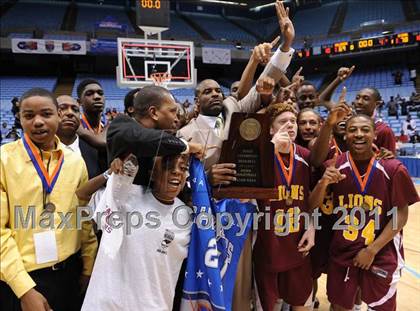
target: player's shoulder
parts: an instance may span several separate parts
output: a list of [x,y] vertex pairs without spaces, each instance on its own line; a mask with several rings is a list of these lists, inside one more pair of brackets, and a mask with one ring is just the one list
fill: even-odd
[[402,162],[397,159],[382,159],[379,161],[377,161],[376,168],[383,172],[388,179],[392,178],[397,172],[402,170],[404,171],[408,171],[405,167]]
[[[347,152],[346,152],[339,154],[337,157],[337,159],[335,167],[342,169],[348,166],[349,164],[348,158],[347,156]],[[332,157],[324,162],[324,167],[328,167],[332,163],[333,159]]]
[[387,123],[386,123],[382,121],[376,121],[375,124],[375,128],[376,132],[392,132],[392,130]]
[[297,158],[297,160],[299,160],[303,163],[307,165],[309,168],[310,155],[311,151],[308,149],[297,144],[295,144],[296,151],[295,151]]

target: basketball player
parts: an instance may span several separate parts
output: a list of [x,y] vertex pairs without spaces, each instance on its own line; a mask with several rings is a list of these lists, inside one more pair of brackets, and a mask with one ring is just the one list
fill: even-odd
[[[326,122],[322,126],[318,137],[311,145],[311,164],[316,168],[321,166],[323,162],[333,157],[335,153],[341,154],[343,152],[347,151],[347,145],[345,141],[345,128],[346,120],[355,114],[346,103],[345,99],[346,93],[346,89],[344,86],[337,105],[333,103],[331,111]],[[384,158],[389,159],[394,158],[395,154],[391,151],[383,147],[378,150],[378,149],[374,143],[373,148],[378,159]],[[385,127],[387,126],[382,123]]]
[[[376,88],[371,87],[367,87],[359,91],[353,103],[353,107],[357,114],[364,114],[373,118],[374,118],[376,108],[381,102],[381,96],[379,92]],[[386,124],[380,120],[375,120],[375,138],[374,142],[375,146],[379,149],[383,147],[395,154],[396,152],[396,141],[395,136],[391,128]]]
[[335,311],[352,310],[358,289],[360,286],[362,299],[368,306],[369,310],[382,311],[396,310],[396,295],[397,283],[400,278],[403,265],[402,229],[406,223],[408,216],[408,206],[420,200],[406,168],[398,160],[392,159],[377,160],[372,149],[375,133],[375,122],[367,115],[355,115],[346,122],[346,142],[349,150],[333,159],[320,182],[316,186],[310,197],[311,207],[320,206],[324,198],[328,185],[331,189],[333,206],[343,208],[332,213],[336,219],[330,249],[330,260],[328,266],[327,295]]
[[321,117],[317,112],[310,108],[305,108],[299,112],[298,117],[298,135],[296,141],[299,145],[303,147],[308,148],[309,142],[311,141],[319,135],[322,120]]
[[[314,242],[314,230],[313,225],[305,228],[304,217],[300,217],[301,212],[306,212],[309,193],[311,170],[309,166],[309,150],[294,143],[297,133],[297,113],[290,105],[282,103],[269,106],[267,111],[271,120],[271,132],[276,153],[275,163],[276,181],[279,191],[279,198],[259,202],[260,210],[264,210],[264,206],[269,206],[270,224],[263,222],[259,224],[257,240],[254,249],[254,265],[256,282],[261,303],[264,310],[272,310],[278,298],[282,299],[296,310],[310,310],[312,302],[312,288],[311,265],[307,255]],[[285,222],[285,218],[293,219],[293,213],[299,213],[298,221]],[[286,224],[286,228],[277,225],[281,223]],[[270,225],[269,231],[264,227]]]

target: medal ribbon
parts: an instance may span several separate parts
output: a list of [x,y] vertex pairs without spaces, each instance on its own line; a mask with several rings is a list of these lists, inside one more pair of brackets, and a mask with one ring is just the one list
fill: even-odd
[[295,165],[295,159],[294,152],[295,152],[294,148],[294,144],[290,144],[289,161],[289,171],[287,170],[285,165],[280,155],[276,152],[276,158],[275,158],[279,171],[282,181],[286,186],[289,191],[291,187],[291,183],[293,178]]
[[365,195],[366,193],[372,178],[373,174],[375,170],[377,161],[376,160],[374,156],[371,158],[367,168],[366,173],[364,177],[361,176],[354,162],[350,153],[348,151],[347,156],[348,159],[350,164],[353,177],[362,195]]
[[103,123],[101,121],[97,129],[93,129],[88,120],[85,114],[83,113],[81,117],[81,122],[84,128],[87,129],[88,129],[96,133],[100,133],[102,131],[103,127]]
[[60,152],[60,156],[57,164],[53,171],[52,175],[50,175],[45,167],[44,163],[37,150],[37,148],[30,139],[28,135],[24,133],[24,137],[22,138],[24,146],[43,184],[43,187],[47,193],[47,195],[51,193],[54,187],[60,173],[64,160],[64,155],[62,151]]
[[337,143],[335,139],[336,138],[332,138],[333,143],[335,147],[336,151],[335,153],[339,154],[338,155],[342,154],[342,152]]

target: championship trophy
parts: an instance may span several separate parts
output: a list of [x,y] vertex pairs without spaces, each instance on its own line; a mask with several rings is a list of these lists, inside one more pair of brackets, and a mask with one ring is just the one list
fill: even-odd
[[271,141],[269,116],[265,114],[249,113],[233,113],[231,122],[228,139],[223,142],[219,163],[236,163],[236,176],[237,180],[233,182],[228,186],[220,186],[213,188],[213,196],[217,198],[239,198],[266,199],[278,197],[278,191],[275,185],[274,160],[274,146]]

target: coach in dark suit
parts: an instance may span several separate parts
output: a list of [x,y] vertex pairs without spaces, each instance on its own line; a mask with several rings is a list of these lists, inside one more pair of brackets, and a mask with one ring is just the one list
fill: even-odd
[[109,126],[107,133],[107,141],[108,161],[110,162],[117,157],[124,158],[131,153],[137,157],[140,167],[139,171],[134,181],[135,184],[149,185],[149,170],[152,169],[153,157],[170,155],[184,153],[192,153],[200,156],[203,152],[203,147],[199,144],[187,142],[174,136],[179,121],[177,117],[177,106],[171,93],[164,88],[157,86],[146,86],[139,91],[134,100],[134,109],[133,118],[123,115],[116,117]]
[[70,96],[64,95],[58,97],[57,100],[59,109],[60,121],[59,127],[57,133],[62,143],[69,149],[80,154],[84,160],[87,167],[89,179],[97,176],[104,172],[107,168],[106,163],[101,166],[101,163],[98,150],[79,137],[76,133],[80,125],[80,106],[78,102]]

